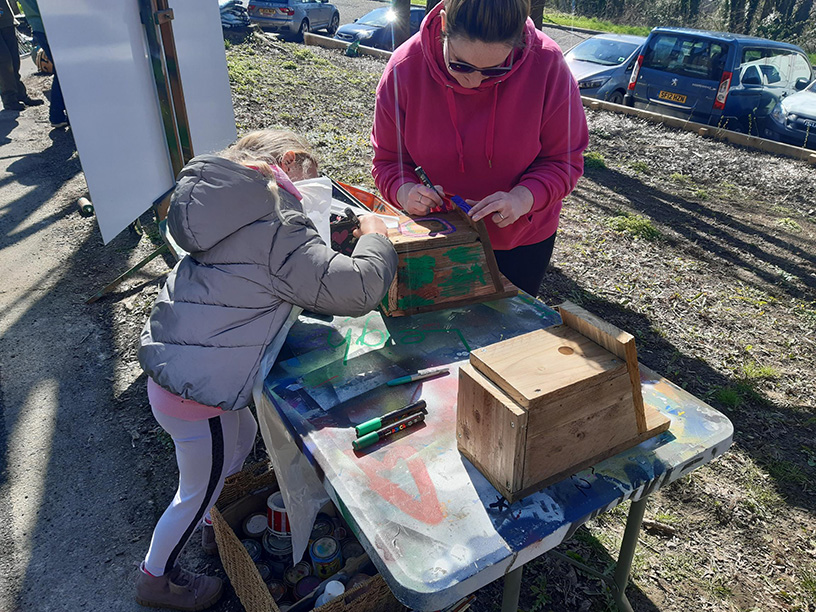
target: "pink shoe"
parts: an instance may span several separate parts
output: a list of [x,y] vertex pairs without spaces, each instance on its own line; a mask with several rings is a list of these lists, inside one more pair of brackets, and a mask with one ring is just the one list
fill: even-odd
[[219,578],[193,573],[184,569],[177,565],[172,571],[167,574],[157,577],[149,574],[141,567],[136,583],[136,601],[141,605],[154,608],[164,608],[187,611],[196,611],[203,610],[212,606],[220,599],[223,591],[223,581]]

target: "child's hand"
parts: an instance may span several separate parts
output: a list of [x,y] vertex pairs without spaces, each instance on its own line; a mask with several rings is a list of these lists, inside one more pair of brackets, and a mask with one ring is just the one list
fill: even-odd
[[358,238],[361,236],[366,234],[377,233],[387,237],[388,231],[387,227],[383,221],[375,215],[366,215],[359,217],[360,227],[354,230],[353,235]]

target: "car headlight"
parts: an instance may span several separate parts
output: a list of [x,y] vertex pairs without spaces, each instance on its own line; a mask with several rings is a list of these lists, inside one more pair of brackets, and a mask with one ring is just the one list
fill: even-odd
[[786,111],[781,102],[776,104],[771,113],[772,118],[779,123],[785,123],[788,116]]
[[600,78],[583,80],[578,82],[579,89],[592,89],[599,88],[605,84],[609,80],[609,76],[604,78]]
[[373,36],[374,32],[370,30],[366,30],[368,31],[363,31],[358,33],[357,38],[361,40],[370,38]]

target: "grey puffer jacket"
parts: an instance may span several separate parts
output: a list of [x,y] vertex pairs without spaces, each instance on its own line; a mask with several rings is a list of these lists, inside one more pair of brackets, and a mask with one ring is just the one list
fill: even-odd
[[[388,289],[397,269],[397,255],[390,241],[379,233],[361,236],[351,257],[336,253],[321,240],[313,224],[303,215],[293,215],[289,225],[282,224],[274,209],[274,196],[268,191],[266,178],[257,171],[213,155],[196,157],[181,171],[168,214],[168,226],[177,244],[190,253],[175,266],[158,297],[140,338],[139,360],[146,373],[160,386],[187,399],[231,411],[248,405],[262,355],[287,318],[293,305],[324,314],[359,316],[375,308]],[[299,200],[280,188],[281,209],[303,211]]]

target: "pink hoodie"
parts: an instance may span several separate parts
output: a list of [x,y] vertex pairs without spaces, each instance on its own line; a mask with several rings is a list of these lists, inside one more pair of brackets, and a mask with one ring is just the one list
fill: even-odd
[[506,228],[500,229],[489,219],[485,221],[493,248],[503,250],[536,243],[551,237],[556,231],[563,198],[571,192],[583,171],[583,151],[588,143],[588,131],[579,91],[557,45],[527,20],[523,48],[517,51],[512,70],[503,76],[487,79],[476,89],[463,88],[448,72],[443,56],[441,40],[441,1],[426,17],[419,32],[397,49],[391,58],[378,85],[372,140],[374,150],[373,175],[378,189],[392,204],[402,183],[419,181],[413,169],[420,164],[434,184],[442,185],[446,192],[477,201],[497,191],[508,191],[520,183],[529,189],[535,198],[531,212]]

